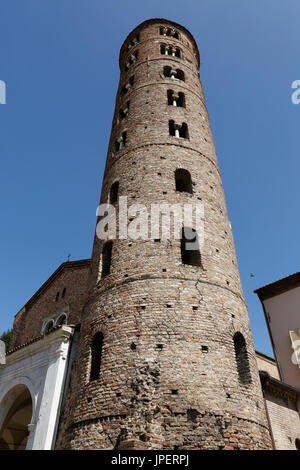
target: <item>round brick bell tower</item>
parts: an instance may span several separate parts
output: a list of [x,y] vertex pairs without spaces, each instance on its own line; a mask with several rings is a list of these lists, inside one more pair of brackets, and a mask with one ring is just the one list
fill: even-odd
[[221,179],[203,91],[199,77],[199,52],[193,36],[181,25],[163,19],[151,19],[136,27],[125,40],[120,53],[120,77],[100,203],[110,202],[117,210],[121,196],[126,196],[128,204],[139,203],[150,209],[150,204],[165,202],[171,204],[202,203],[204,207],[204,245],[193,257],[185,253],[182,240],[150,239],[146,240],[118,239],[106,242],[95,236],[91,269],[89,299],[82,316],[81,336],[68,399],[64,410],[63,427],[59,438],[60,448],[93,449],[269,449],[271,444],[246,304],[243,296],[230,223],[228,219]]

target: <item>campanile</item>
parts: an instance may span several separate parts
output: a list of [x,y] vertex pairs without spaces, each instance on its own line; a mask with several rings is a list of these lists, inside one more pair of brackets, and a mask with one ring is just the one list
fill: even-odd
[[202,204],[204,208],[204,242],[201,248],[190,251],[185,249],[185,240],[155,238],[102,240],[95,236],[89,286],[89,297],[82,316],[80,340],[59,436],[59,448],[93,449],[269,449],[271,445],[247,309],[242,290],[230,223],[228,218],[220,173],[199,73],[199,50],[191,33],[179,24],[163,19],[150,19],[137,26],[124,41],[120,53],[120,75],[100,203],[110,203],[117,212],[120,198],[126,196],[128,204],[141,204],[148,208],[154,203],[183,204]]

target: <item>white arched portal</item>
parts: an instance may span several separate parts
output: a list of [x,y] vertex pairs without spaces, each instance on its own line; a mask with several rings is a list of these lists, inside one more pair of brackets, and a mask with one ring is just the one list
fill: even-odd
[[70,327],[62,325],[35,341],[19,348],[6,355],[6,363],[0,366],[0,435],[2,439],[0,443],[0,451],[9,448],[35,450],[49,450],[54,448],[64,390],[66,376],[68,369],[69,352],[74,329]]

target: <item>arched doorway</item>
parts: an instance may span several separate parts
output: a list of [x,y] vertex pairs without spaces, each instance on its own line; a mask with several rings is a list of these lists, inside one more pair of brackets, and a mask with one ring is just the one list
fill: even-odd
[[12,394],[15,397],[4,420],[0,433],[0,450],[25,450],[29,433],[28,424],[30,424],[32,416],[32,400],[31,395],[28,389],[25,385],[17,385],[6,395],[8,396]]

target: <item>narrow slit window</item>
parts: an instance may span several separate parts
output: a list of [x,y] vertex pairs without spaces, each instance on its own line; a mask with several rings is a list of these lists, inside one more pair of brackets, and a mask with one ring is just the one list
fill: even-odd
[[175,173],[175,177],[176,191],[182,192],[186,192],[191,194],[193,193],[192,188],[192,182],[190,172],[184,169],[176,169]]
[[114,204],[118,201],[119,183],[118,181],[117,181],[113,183],[110,189],[110,204]]
[[103,278],[108,275],[110,274],[111,263],[112,251],[112,241],[106,241],[104,245],[102,251],[102,273],[101,277]]
[[185,107],[185,102],[184,93],[180,92],[176,93],[172,90],[168,90],[167,92],[168,104],[169,105],[177,107]]
[[67,318],[65,314],[63,314],[57,319],[56,324],[56,326],[61,325],[63,325],[67,324]]
[[246,343],[243,335],[239,332],[236,332],[233,338],[235,351],[236,362],[238,375],[240,383],[246,385],[251,383],[250,367]]
[[100,375],[101,361],[102,357],[103,341],[103,335],[100,331],[100,333],[96,333],[94,337],[93,338],[91,346],[91,360],[90,377],[90,381],[97,380],[99,379]]
[[179,35],[177,31],[171,28],[164,27],[160,27],[160,35],[172,37],[178,39],[179,39]]
[[182,263],[187,265],[198,266],[202,267],[201,256],[199,246],[199,241],[197,232],[193,229],[189,227],[183,227],[181,237],[181,255]]

